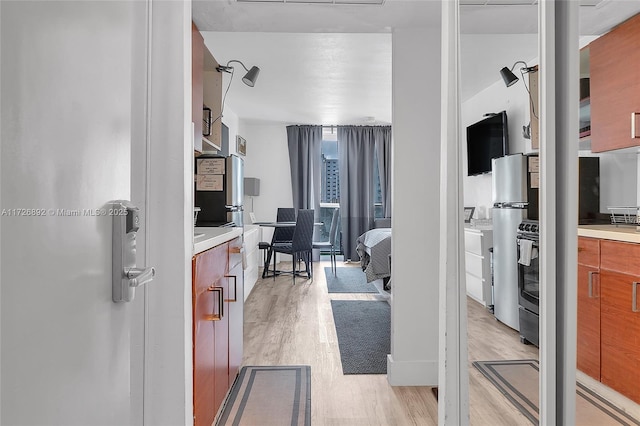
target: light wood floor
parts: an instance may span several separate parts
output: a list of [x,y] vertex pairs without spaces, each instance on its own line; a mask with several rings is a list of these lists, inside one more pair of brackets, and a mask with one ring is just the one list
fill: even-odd
[[[429,387],[391,387],[387,382],[386,375],[343,375],[330,302],[331,299],[372,300],[376,298],[374,294],[328,294],[324,272],[328,262],[315,263],[313,282],[298,278],[294,287],[289,275],[258,281],[245,304],[244,365],[283,365],[302,364],[311,365],[312,379],[312,425],[321,425],[437,425],[437,402]],[[520,344],[518,333],[497,321],[477,302],[470,300],[468,304],[470,411],[471,425],[530,425],[529,421],[494,387],[470,364],[472,360],[481,360],[538,358],[538,348]],[[283,264],[281,269],[291,266]]]

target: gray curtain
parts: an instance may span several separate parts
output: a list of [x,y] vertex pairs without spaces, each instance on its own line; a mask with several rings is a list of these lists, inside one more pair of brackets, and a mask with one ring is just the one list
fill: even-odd
[[382,195],[382,204],[385,218],[390,218],[392,213],[391,196],[391,145],[392,137],[391,126],[386,126],[382,127],[379,127],[374,130],[375,146],[376,153],[377,155],[379,176]]
[[356,241],[359,236],[373,227],[374,215],[374,158],[376,134],[381,132],[381,128],[374,126],[339,126],[337,135],[338,139],[340,191],[340,205],[342,233],[342,242],[345,259],[357,260],[359,257],[356,251]]
[[321,156],[322,134],[322,126],[287,126],[288,148],[289,152],[293,198],[293,206],[297,209],[314,209],[316,217],[319,215],[320,207],[321,177]]

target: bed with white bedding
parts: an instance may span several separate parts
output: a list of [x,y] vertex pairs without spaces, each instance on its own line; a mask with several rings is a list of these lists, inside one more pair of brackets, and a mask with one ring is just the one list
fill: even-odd
[[362,268],[365,273],[368,282],[372,282],[379,279],[384,279],[386,288],[391,274],[390,265],[391,243],[391,228],[377,228],[367,231],[359,237],[358,236],[356,250],[360,258]]

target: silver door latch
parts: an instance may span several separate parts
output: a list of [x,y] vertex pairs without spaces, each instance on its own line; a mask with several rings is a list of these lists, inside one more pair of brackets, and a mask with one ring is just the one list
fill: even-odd
[[129,302],[133,300],[135,293],[135,288],[152,281],[155,275],[155,267],[137,268],[136,253],[136,237],[140,224],[139,209],[126,200],[116,200],[109,203],[113,221],[112,252],[112,298],[114,302]]

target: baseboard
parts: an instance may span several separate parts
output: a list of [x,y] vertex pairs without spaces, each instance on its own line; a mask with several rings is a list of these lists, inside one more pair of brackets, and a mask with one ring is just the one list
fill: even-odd
[[378,290],[379,293],[376,298],[379,300],[381,300],[385,301],[389,304],[391,304],[390,300],[391,296],[391,293],[385,290],[384,289],[383,279],[378,279],[370,283]]
[[387,378],[390,385],[395,386],[437,386],[438,382],[438,361],[395,361],[390,353],[387,357]]

